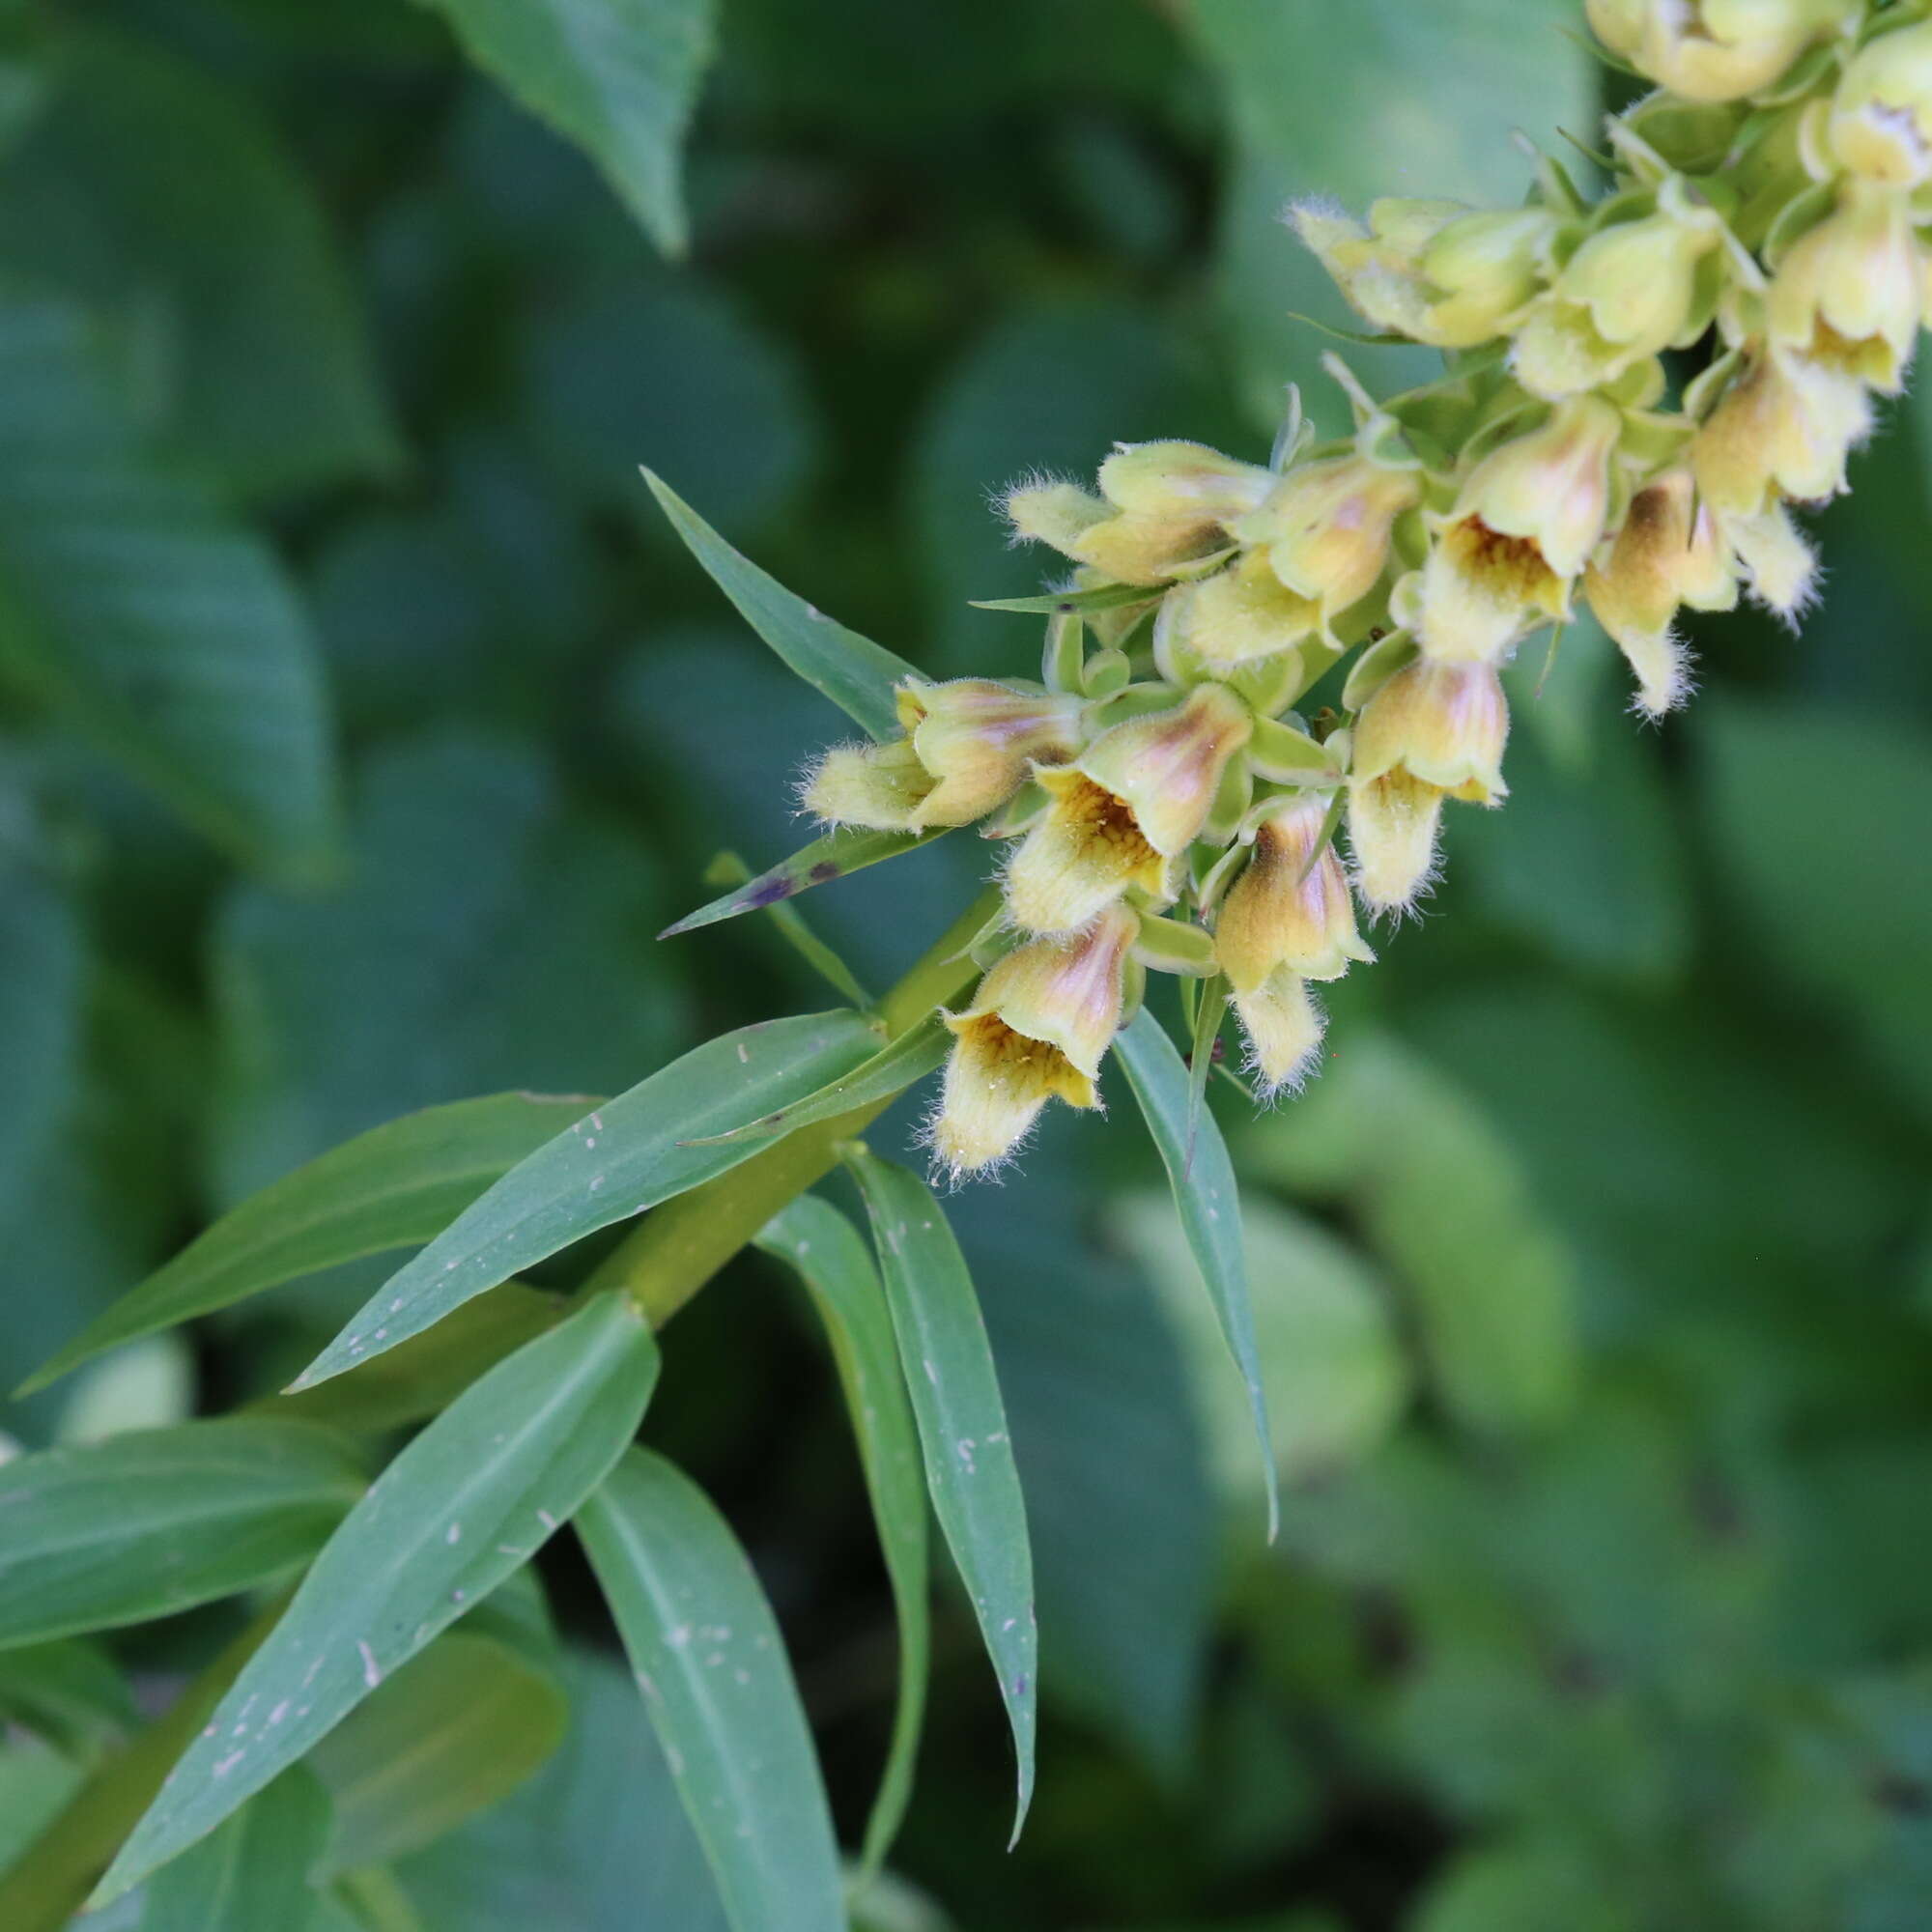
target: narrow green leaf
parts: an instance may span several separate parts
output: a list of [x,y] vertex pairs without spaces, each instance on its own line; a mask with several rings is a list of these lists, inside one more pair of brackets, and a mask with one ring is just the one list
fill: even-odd
[[634,1435],[658,1373],[657,1346],[636,1310],[622,1295],[604,1295],[489,1373],[410,1444],[325,1547],[273,1633],[250,1661],[120,1852],[96,1899],[104,1905],[198,1840],[289,1764],[303,1755],[386,1678],[530,1558],[603,1477]]
[[22,1386],[29,1394],[110,1348],[222,1308],[292,1279],[384,1250],[421,1244],[441,1231],[494,1181],[597,1104],[593,1098],[506,1094],[422,1110],[371,1130],[296,1170],[223,1216],[165,1265],[108,1309]]
[[1145,1007],[1116,1041],[1116,1048],[1167,1171],[1189,1247],[1212,1301],[1226,1344],[1244,1381],[1264,1466],[1270,1542],[1280,1526],[1278,1484],[1248,1290],[1237,1185],[1226,1145],[1211,1112],[1203,1107],[1196,1122],[1190,1154],[1191,1084],[1187,1067],[1158,1022]]
[[837,1844],[812,1743],[775,1619],[751,1565],[721,1516],[695,1484],[661,1457],[635,1448],[618,1463],[580,1514],[578,1529],[612,1613],[689,1817],[703,1845],[735,1932],[843,1932],[846,1924]]
[[96,335],[80,310],[59,299],[0,295],[0,662],[205,833],[243,859],[291,877],[313,877],[332,860],[337,830],[326,687],[305,613],[282,566],[265,542],[229,520],[200,486],[152,458],[121,395],[105,374]]
[[511,1170],[380,1290],[293,1386],[298,1390],[325,1380],[419,1333],[462,1303],[590,1233],[641,1212],[729,1169],[756,1151],[756,1143],[705,1147],[686,1145],[696,1136],[727,1130],[810,1094],[871,1056],[879,1037],[863,1016],[843,1009],[753,1026],[705,1043],[580,1121]]
[[155,1877],[147,1891],[138,1932],[306,1932],[320,1902],[308,1877],[329,1833],[329,1805],[327,1793],[307,1767],[297,1765],[286,1770],[185,1856]]
[[1113,584],[1094,589],[1002,600],[972,600],[973,608],[988,611],[1025,614],[1066,615],[1107,611],[1135,604],[1152,602],[1161,594],[1158,586]]
[[716,0],[427,0],[452,22],[470,56],[527,108],[586,151],[652,239],[667,254],[681,255],[689,239],[681,185],[681,149],[701,78],[714,51]]
[[440,1412],[485,1372],[559,1322],[569,1309],[565,1298],[510,1281],[474,1298],[425,1331],[338,1378],[296,1393],[274,1395],[250,1406],[246,1412],[292,1417],[365,1434],[397,1428]]
[[317,1873],[325,1878],[396,1858],[425,1847],[470,1816],[501,1801],[537,1771],[560,1743],[570,1719],[568,1699],[554,1677],[496,1638],[461,1631],[443,1635],[383,1685],[311,1753],[310,1761],[333,1797],[333,1829]]
[[233,1418],[121,1435],[100,1442],[44,1450],[0,1466],[0,1644],[14,1645],[145,1621],[234,1593],[299,1563],[319,1548],[364,1492],[364,1470],[349,1446],[330,1433],[297,1422]]
[[900,735],[895,689],[905,678],[917,675],[915,668],[890,651],[828,618],[740,554],[648,468],[643,476],[679,535],[757,634],[793,671],[840,707],[877,742]]
[[[814,931],[797,908],[781,899],[765,908],[772,924],[793,951],[828,981],[845,1002],[859,1009],[872,1007],[872,997],[836,950]],[[705,883],[735,888],[749,883],[753,876],[749,866],[733,851],[721,852],[702,875]]]
[[1032,1564],[1025,1509],[993,1359],[975,1292],[956,1240],[932,1191],[916,1175],[860,1150],[849,1160],[867,1203],[903,1369],[918,1424],[932,1504],[972,1603],[997,1677],[1016,1743],[1018,1792],[1013,1840],[1023,1825],[1033,1791],[1037,1719],[1037,1642]]
[[858,1879],[861,1889],[877,1875],[900,1826],[909,1800],[923,1721],[930,1662],[927,1514],[920,1449],[882,1285],[865,1241],[850,1222],[828,1203],[808,1194],[794,1201],[766,1226],[756,1245],[791,1265],[809,1293],[828,1337],[858,1444],[900,1630],[898,1703],[889,1753],[865,1837]]
[[1230,995],[1229,983],[1223,975],[1216,974],[1201,990],[1193,1017],[1188,1066],[1189,1085],[1186,1128],[1186,1170],[1191,1174],[1201,1121],[1206,1111],[1206,1095],[1223,1028]]
[[944,836],[948,827],[923,833],[901,833],[844,828],[826,835],[759,875],[667,927],[658,937],[667,940],[746,913],[775,907],[808,890],[828,883],[925,845]]
[[785,1135],[866,1106],[894,1098],[942,1065],[953,1037],[937,1011],[898,1036],[862,1065],[802,1100],[748,1125],[691,1145],[724,1145]]
[[39,1736],[66,1755],[86,1762],[103,1742],[130,1734],[140,1722],[132,1697],[119,1670],[100,1645],[78,1639],[63,1639],[0,1651],[0,1714]]

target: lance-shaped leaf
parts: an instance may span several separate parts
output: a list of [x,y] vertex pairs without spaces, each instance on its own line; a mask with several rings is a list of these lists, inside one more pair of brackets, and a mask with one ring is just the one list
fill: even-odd
[[311,1556],[362,1495],[367,1474],[350,1445],[328,1431],[292,1421],[235,1418],[122,1435],[99,1442],[50,1449],[0,1466],[0,1643],[12,1645],[145,1621],[220,1598],[271,1577]]
[[667,927],[658,937],[667,940],[751,912],[771,908],[804,892],[917,849],[944,836],[949,827],[919,833],[844,828],[822,837],[767,870]]
[[22,1386],[21,1394],[36,1390],[110,1348],[222,1308],[300,1276],[390,1249],[420,1244],[440,1232],[491,1183],[584,1115],[595,1099],[507,1094],[425,1109],[374,1128],[296,1170],[223,1216],[161,1268],[111,1306]]
[[748,1027],[706,1043],[580,1120],[511,1170],[382,1288],[295,1384],[299,1390],[337,1375],[420,1332],[456,1307],[592,1232],[637,1214],[721,1174],[756,1151],[757,1142],[702,1146],[690,1143],[750,1122],[809,1094],[861,1064],[876,1050],[880,1037],[861,1014],[838,1010]]
[[427,0],[449,18],[471,56],[530,110],[585,150],[658,245],[668,254],[682,254],[688,237],[679,168],[683,139],[713,47],[716,0]]
[[650,1716],[736,1932],[844,1932],[846,1920],[836,1839],[811,1740],[776,1622],[752,1567],[721,1516],[695,1484],[663,1459],[639,1448],[626,1455],[582,1508],[578,1529],[612,1612]]
[[175,1769],[102,1882],[98,1903],[118,1896],[213,1829],[247,1798],[305,1753],[384,1680],[526,1562],[603,1478],[634,1435],[658,1372],[656,1344],[638,1311],[621,1295],[606,1294],[588,1301],[569,1321],[498,1365],[409,1444],[325,1547],[282,1618]]
[[877,1873],[898,1830],[908,1803],[922,1725],[930,1658],[927,1514],[919,1440],[908,1401],[884,1292],[865,1240],[841,1212],[809,1194],[796,1200],[765,1226],[756,1245],[789,1264],[806,1287],[828,1337],[855,1435],[895,1605],[900,1649],[898,1701],[888,1759],[867,1826],[861,1860],[861,1883]]
[[1158,1022],[1145,1007],[1116,1041],[1116,1049],[1169,1176],[1188,1245],[1208,1290],[1230,1351],[1245,1383],[1264,1467],[1270,1542],[1277,1532],[1279,1518],[1278,1484],[1249,1296],[1236,1180],[1224,1140],[1210,1111],[1194,1112],[1188,1067]]
[[898,682],[916,675],[915,668],[890,651],[820,613],[737,552],[648,468],[642,472],[661,506],[690,550],[763,640],[795,672],[852,717],[873,739],[882,742],[900,733],[895,691]]
[[952,1046],[952,1035],[936,1011],[898,1036],[862,1065],[802,1100],[748,1125],[694,1145],[724,1145],[783,1135],[895,1097],[940,1066]]
[[327,1794],[306,1766],[291,1766],[189,1852],[154,1878],[144,1901],[139,1932],[307,1932],[320,1900],[308,1878],[329,1833],[330,1809]]
[[992,1355],[975,1292],[957,1242],[932,1191],[914,1174],[860,1150],[849,1158],[867,1208],[906,1381],[918,1423],[929,1494],[986,1643],[1013,1732],[1017,1757],[1016,1840],[1033,1793],[1037,1718],[1037,1643],[1032,1565],[1025,1510]]
[[310,1760],[333,1799],[333,1828],[319,1871],[327,1877],[394,1859],[426,1846],[469,1817],[504,1799],[546,1761],[568,1728],[569,1702],[555,1677],[497,1638],[463,1631],[446,1634],[382,1686],[339,1727],[316,1747]]
[[1068,615],[1109,611],[1136,604],[1153,602],[1161,592],[1144,585],[1113,584],[1093,589],[1003,600],[973,600],[973,608],[993,611],[1027,614]]

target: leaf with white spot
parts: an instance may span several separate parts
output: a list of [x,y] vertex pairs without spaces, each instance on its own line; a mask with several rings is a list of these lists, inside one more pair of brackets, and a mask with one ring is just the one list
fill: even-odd
[[658,1372],[657,1346],[638,1311],[621,1295],[602,1295],[486,1375],[409,1445],[323,1549],[282,1619],[218,1706],[210,1723],[179,1762],[101,1883],[99,1904],[120,1895],[211,1832],[253,1794],[327,1734],[379,1685],[530,1558],[602,1479],[634,1435]]
[[836,1839],[810,1737],[774,1617],[749,1561],[713,1505],[688,1478],[661,1458],[639,1448],[624,1456],[580,1513],[578,1529],[611,1607],[688,1814],[700,1839],[735,1932],[844,1932],[846,1920]]
[[880,1037],[862,1014],[841,1010],[754,1025],[709,1041],[577,1122],[512,1169],[380,1290],[293,1386],[310,1387],[418,1333],[466,1301],[589,1234],[635,1215],[726,1171],[758,1151],[758,1141],[697,1145],[803,1098],[861,1065],[878,1049]]
[[991,1350],[965,1261],[936,1197],[916,1175],[859,1149],[849,1162],[866,1201],[905,1377],[918,1423],[931,1501],[976,1613],[1011,1723],[1017,1757],[1016,1840],[1031,1800],[1035,1770],[1037,1650],[1032,1561],[1024,1505]]

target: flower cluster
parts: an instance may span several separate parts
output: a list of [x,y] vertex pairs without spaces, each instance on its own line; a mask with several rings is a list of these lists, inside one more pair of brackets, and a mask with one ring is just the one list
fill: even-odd
[[1271,1094],[1304,1076],[1323,1031],[1310,987],[1368,959],[1354,907],[1399,916],[1433,879],[1445,801],[1498,805],[1510,714],[1498,673],[1527,638],[1587,607],[1630,661],[1641,712],[1661,716],[1690,689],[1679,611],[1731,610],[1745,594],[1793,621],[1812,597],[1816,559],[1791,510],[1844,490],[1848,456],[1874,426],[1874,398],[1898,393],[1932,297],[1932,0],[1587,0],[1598,39],[1656,89],[1608,124],[1608,188],[1592,202],[1547,158],[1522,208],[1485,212],[1443,201],[1383,200],[1361,221],[1318,203],[1291,210],[1293,228],[1374,328],[1442,352],[1442,379],[1378,404],[1331,357],[1354,413],[1351,437],[1321,444],[1293,414],[1267,467],[1181,441],[1122,446],[1099,468],[1096,489],[1029,481],[1005,502],[1016,537],[1057,550],[1075,569],[1050,614],[1042,680],[905,685],[901,740],[831,752],[807,778],[806,803],[829,823],[915,832],[976,822],[1009,841],[1003,925],[984,937],[985,976],[955,1035],[933,1144],[955,1173],[1005,1158],[1052,1097],[1092,1108],[1099,1064],[1151,968],[1197,977],[1238,1013],[1257,1083]]

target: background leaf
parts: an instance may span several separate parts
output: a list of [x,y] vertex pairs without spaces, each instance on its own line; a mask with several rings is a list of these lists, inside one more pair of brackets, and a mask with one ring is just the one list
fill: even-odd
[[533,1554],[597,1483],[634,1434],[655,1379],[658,1353],[648,1330],[622,1297],[605,1295],[585,1304],[572,1321],[527,1346],[479,1381],[406,1449],[323,1550],[282,1619],[219,1705],[210,1727],[189,1748],[102,1880],[104,1903],[202,1837],[250,1795],[327,1734],[379,1685]]
[[70,1077],[78,1045],[83,954],[80,933],[69,901],[52,881],[16,860],[0,876],[0,1037],[8,1041],[8,1077],[0,1096],[0,1219],[11,1209],[51,1137],[59,1097]]
[[612,1470],[580,1515],[579,1531],[614,1616],[646,1707],[734,1926],[746,1932],[842,1932],[844,1917],[837,1846],[809,1731],[784,1657],[781,1637],[753,1571],[723,1520],[696,1486],[662,1458],[635,1449]]
[[712,46],[712,0],[538,0],[527,6],[509,0],[430,0],[454,25],[470,55],[506,86],[519,100],[587,150],[646,231],[667,252],[681,253],[686,242],[685,214],[678,181],[679,149]]
[[329,859],[335,833],[328,705],[305,617],[275,556],[259,538],[224,518],[202,489],[151,457],[103,370],[99,340],[79,311],[64,301],[15,293],[0,296],[0,669],[11,670],[204,832],[244,860],[291,876],[313,877]]
[[280,1775],[212,1833],[149,1883],[140,1932],[258,1932],[269,1925],[299,1932],[314,1922],[318,1902],[308,1877],[327,1836],[330,1817],[328,1796],[309,1770],[298,1764]]
[[0,1506],[7,1510],[8,1536],[0,1557],[0,1642],[23,1643],[144,1620],[229,1595],[300,1563],[322,1544],[362,1493],[365,1474],[342,1439],[306,1424],[236,1418],[120,1435],[106,1441],[46,1450],[0,1466]]

